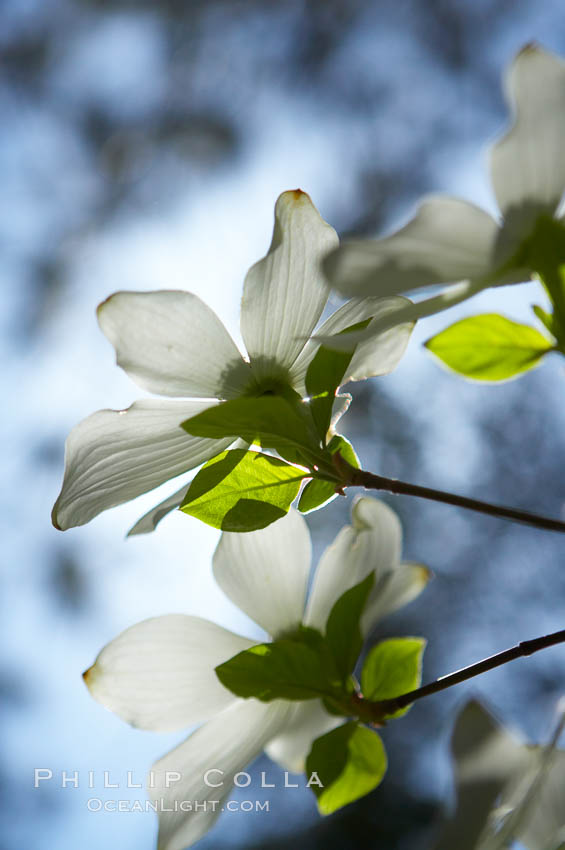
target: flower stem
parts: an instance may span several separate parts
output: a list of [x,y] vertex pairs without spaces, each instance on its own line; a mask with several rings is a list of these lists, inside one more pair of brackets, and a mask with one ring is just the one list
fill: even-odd
[[334,457],[334,463],[341,475],[345,486],[361,486],[366,489],[370,489],[390,492],[395,494],[408,495],[443,503],[485,514],[522,523],[542,529],[565,533],[565,522],[557,519],[545,517],[523,510],[501,506],[475,499],[374,474],[365,470],[357,469],[351,466],[337,453]]
[[565,642],[565,629],[539,638],[521,642],[513,647],[462,669],[447,675],[419,688],[396,697],[389,699],[372,703],[372,709],[378,719],[404,708],[417,700],[441,691],[519,658],[531,655],[541,650],[557,644]]

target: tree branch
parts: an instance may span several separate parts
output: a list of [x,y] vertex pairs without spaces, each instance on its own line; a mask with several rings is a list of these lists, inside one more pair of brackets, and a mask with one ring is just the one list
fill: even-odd
[[365,470],[354,468],[337,453],[334,457],[334,463],[343,480],[345,486],[361,486],[368,489],[390,492],[394,494],[414,496],[463,508],[488,515],[521,523],[547,530],[565,533],[565,522],[557,519],[542,516],[523,510],[498,505],[423,486],[413,484],[374,474]]
[[457,671],[440,678],[435,681],[414,690],[390,699],[371,703],[371,707],[376,716],[377,720],[404,708],[417,700],[441,691],[519,658],[531,655],[541,650],[557,644],[565,642],[565,629],[554,633],[534,639],[522,642],[511,648]]

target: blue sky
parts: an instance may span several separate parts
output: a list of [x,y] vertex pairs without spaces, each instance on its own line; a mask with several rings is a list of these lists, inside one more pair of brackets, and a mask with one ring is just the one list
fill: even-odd
[[[199,29],[171,47],[171,23],[161,9],[132,8],[113,11],[56,3],[48,20],[41,4],[18,2],[2,11],[2,47],[21,46],[40,36],[48,45],[48,58],[30,83],[24,63],[0,82],[0,164],[4,202],[0,219],[3,355],[5,477],[2,581],[5,601],[5,663],[4,760],[11,817],[5,824],[5,846],[97,848],[106,843],[141,849],[153,847],[154,816],[87,812],[88,788],[58,788],[60,771],[108,771],[143,777],[150,763],[183,736],[150,734],[131,729],[91,700],[79,677],[103,645],[125,627],[146,617],[175,611],[201,615],[252,637],[254,626],[223,597],[211,578],[210,559],[219,535],[180,513],[169,516],[153,535],[124,542],[124,533],[160,496],[156,493],[98,517],[91,525],[61,535],[50,526],[49,514],[60,480],[63,436],[83,417],[102,407],[123,408],[142,395],[114,364],[114,353],[95,323],[95,306],[116,289],[186,288],[196,293],[216,311],[237,341],[240,291],[247,268],[267,251],[275,201],[282,190],[300,187],[308,192],[326,219],[341,229],[352,226],[364,187],[361,175],[376,161],[393,173],[414,156],[420,134],[425,185],[492,207],[483,146],[504,125],[502,97],[489,91],[487,80],[497,78],[516,48],[534,38],[563,53],[563,13],[556,3],[517,4],[477,46],[486,77],[478,75],[476,54],[452,71],[431,61],[425,38],[388,6],[384,17],[369,3],[339,44],[317,85],[306,67],[292,81],[292,40],[302,23],[300,3],[269,15],[212,8],[199,19]],[[492,404],[493,416],[517,390],[502,388],[497,396],[446,375],[422,353],[420,343],[446,323],[440,316],[417,328],[408,354],[393,377],[385,379],[386,392],[403,410],[412,407],[430,446],[420,476],[432,485],[462,490],[482,473],[475,412]],[[225,158],[196,136],[197,155],[187,161],[151,131],[165,106],[176,115],[209,110],[237,128],[235,150]],[[202,846],[242,846],[315,817],[313,800],[304,792],[278,794],[276,815],[226,815]],[[522,380],[526,403],[547,403],[557,430],[565,413],[559,390],[564,368],[556,360]],[[485,293],[452,316],[504,308],[514,318],[527,319],[535,284],[513,288],[510,310],[507,291]],[[446,655],[445,663],[466,663],[492,651],[485,609],[469,615],[469,637]],[[414,161],[406,166],[408,184],[386,186],[387,226],[406,218],[420,191]],[[547,543],[533,536],[508,545],[507,561],[498,568],[510,588],[517,556],[527,582],[526,554],[537,559]],[[559,628],[559,613],[548,605],[548,593],[536,590],[521,596],[534,602],[530,622],[536,633]],[[101,145],[78,131],[86,105],[120,127]],[[78,603],[70,605],[52,589],[64,558],[76,565]],[[441,797],[448,784],[447,761],[413,769]],[[121,141],[126,134],[134,169],[111,181],[109,169]],[[35,791],[29,788],[34,767],[51,768],[56,778]],[[550,716],[549,698],[526,731],[542,736]],[[510,645],[509,608],[500,605],[498,639]],[[55,279],[49,287],[37,287],[37,269],[51,263]],[[317,552],[333,535],[313,518]],[[565,667],[552,649],[556,667],[546,667],[550,679]],[[368,107],[354,106],[351,93],[367,98]],[[522,633],[529,618],[515,614]],[[339,524],[347,520],[347,508],[339,507]],[[517,676],[498,680],[515,688]],[[484,3],[485,33],[491,10]],[[516,699],[527,705],[527,690]]]

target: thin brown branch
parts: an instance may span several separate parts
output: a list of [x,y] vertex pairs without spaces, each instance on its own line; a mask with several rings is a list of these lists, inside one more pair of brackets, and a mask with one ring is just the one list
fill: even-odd
[[409,495],[459,507],[488,515],[521,523],[547,530],[565,533],[565,521],[542,516],[523,510],[498,505],[423,486],[413,484],[374,474],[365,470],[356,469],[349,464],[337,453],[334,457],[334,463],[343,479],[345,486],[361,486],[367,489],[379,490],[401,495]]
[[393,698],[372,703],[372,708],[377,718],[381,720],[383,716],[392,714],[417,700],[449,688],[462,682],[482,674],[516,659],[531,655],[541,650],[557,644],[565,642],[565,629],[554,633],[534,639],[522,642],[513,647],[441,678],[414,690]]

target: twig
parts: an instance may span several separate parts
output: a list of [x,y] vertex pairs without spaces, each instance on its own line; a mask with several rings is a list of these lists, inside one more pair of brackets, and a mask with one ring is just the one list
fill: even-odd
[[531,655],[541,650],[560,643],[565,642],[565,629],[554,633],[531,640],[524,641],[511,648],[457,671],[447,675],[419,688],[393,698],[372,703],[371,707],[379,717],[391,714],[409,705],[417,700],[441,691],[519,658]]
[[423,486],[413,484],[374,474],[365,470],[357,469],[348,464],[337,452],[334,456],[334,463],[343,479],[345,486],[361,486],[367,489],[386,491],[394,494],[414,496],[471,510],[492,516],[510,520],[547,530],[565,533],[565,522],[557,519],[542,516],[523,510],[498,505]]

